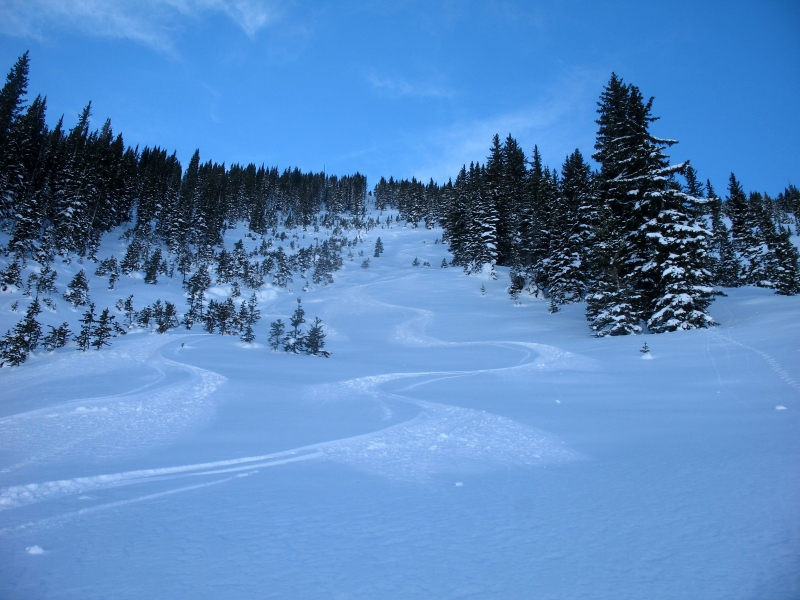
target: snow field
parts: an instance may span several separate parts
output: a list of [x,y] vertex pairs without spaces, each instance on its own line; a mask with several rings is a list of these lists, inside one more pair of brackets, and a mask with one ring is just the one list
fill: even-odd
[[[800,301],[756,289],[730,290],[711,307],[720,328],[655,336],[594,339],[588,335],[581,304],[547,315],[547,302],[524,296],[516,307],[505,292],[507,281],[465,277],[458,268],[439,269],[446,247],[432,242],[442,232],[396,227],[365,234],[365,255],[379,234],[387,252],[367,269],[347,260],[331,286],[291,292],[264,287],[255,348],[241,348],[235,338],[178,330],[161,336],[142,332],[115,339],[110,349],[82,354],[70,349],[40,354],[18,369],[1,369],[0,472],[0,596],[11,598],[475,597],[530,598],[792,598],[800,595],[800,389]],[[270,321],[290,314],[299,295],[309,316],[323,318],[331,359],[273,353],[264,345]],[[184,306],[178,279],[151,286],[123,277],[114,292],[106,292],[100,279],[92,277],[92,297],[101,308],[133,292],[137,309],[159,298]],[[646,338],[653,360],[641,360],[639,349]],[[5,311],[0,316],[7,328],[21,316]],[[67,310],[61,301],[53,324],[61,323]],[[415,256],[434,268],[411,267]],[[230,231],[231,244],[244,232]]]

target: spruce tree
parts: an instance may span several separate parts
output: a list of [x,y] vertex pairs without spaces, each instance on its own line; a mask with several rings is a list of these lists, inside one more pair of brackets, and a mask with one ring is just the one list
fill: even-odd
[[383,253],[384,249],[384,247],[380,237],[378,237],[375,244],[374,253],[374,257],[378,258]]
[[161,268],[162,258],[161,248],[156,248],[148,259],[144,266],[145,272],[144,282],[147,284],[157,284],[158,275]]
[[786,295],[796,295],[800,294],[800,266],[798,262],[800,255],[797,248],[790,239],[791,235],[789,228],[779,227],[780,231],[774,244],[774,249],[776,260],[776,266],[774,274],[774,286],[777,294]]
[[271,349],[276,352],[283,342],[285,335],[285,326],[281,319],[278,319],[270,324],[270,334],[268,339]]
[[706,185],[711,217],[712,244],[716,254],[711,263],[714,284],[725,287],[736,287],[742,284],[739,277],[740,269],[740,264],[736,255],[730,234],[723,220],[723,209],[722,202],[715,194],[711,184],[708,180]]
[[81,269],[72,279],[67,286],[67,289],[62,296],[75,308],[79,306],[86,306],[89,302],[89,282],[83,269]]
[[301,304],[301,299],[297,298],[297,306],[293,314],[290,319],[290,326],[291,328],[285,336],[283,341],[284,347],[284,351],[294,353],[300,353],[305,350],[306,338],[305,334],[301,331],[300,327],[305,321],[304,317],[305,312]]
[[18,332],[24,340],[28,351],[31,352],[38,347],[42,331],[41,327],[36,318],[42,312],[38,298],[37,296],[29,305],[24,320],[17,326]]
[[305,353],[312,355],[321,356],[326,358],[330,356],[330,352],[323,350],[325,344],[324,340],[326,336],[322,327],[322,321],[316,316],[305,338]]
[[58,328],[49,325],[51,331],[43,340],[43,346],[48,352],[65,346],[68,342],[71,332],[67,322],[63,322]]
[[104,346],[110,346],[109,340],[115,336],[113,324],[115,316],[110,314],[109,309],[105,308],[102,312],[93,329],[91,344],[98,351]]
[[[714,323],[707,313],[708,306],[713,299],[708,249],[710,234],[696,216],[701,213],[702,200],[685,192],[675,181],[675,175],[685,175],[689,163],[670,166],[664,150],[677,142],[654,137],[649,131],[649,125],[657,119],[651,115],[653,98],[646,102],[636,86],[625,84],[613,73],[599,104],[599,128],[594,158],[600,163],[599,186],[600,195],[619,233],[614,235],[617,239],[609,248],[615,248],[613,260],[606,264],[614,269],[602,277],[593,296],[592,315],[606,315],[603,320],[630,319],[622,331],[634,331],[644,319],[653,332],[682,328],[705,327]],[[622,301],[618,308],[601,303]]]
[[558,198],[551,216],[550,254],[545,264],[548,272],[547,277],[549,286],[547,292],[553,307],[582,300],[589,285],[586,263],[586,231],[588,224],[582,220],[590,215],[582,207],[592,204],[591,171],[589,165],[585,163],[581,153],[577,150],[567,158],[563,166]]
[[80,331],[74,338],[77,344],[78,349],[84,352],[88,350],[92,343],[94,336],[94,329],[96,321],[95,308],[94,303],[91,303],[86,311],[80,319],[81,327]]

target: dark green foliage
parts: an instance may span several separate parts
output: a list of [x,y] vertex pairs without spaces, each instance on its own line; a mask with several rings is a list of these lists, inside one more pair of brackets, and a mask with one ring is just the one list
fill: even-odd
[[322,321],[317,317],[315,317],[314,321],[309,329],[305,339],[305,350],[307,354],[325,357],[330,357],[330,352],[323,350],[324,344],[325,334],[322,327]]
[[89,282],[83,269],[81,269],[72,279],[67,286],[67,289],[62,296],[75,308],[79,306],[86,306],[89,302]]
[[150,256],[144,265],[145,273],[144,282],[147,284],[157,284],[157,278],[162,269],[162,254],[160,248],[156,248]]
[[283,342],[283,347],[285,352],[295,353],[302,353],[305,349],[306,337],[300,328],[305,321],[305,312],[301,304],[301,299],[297,298],[297,306],[294,312],[290,318],[289,323],[291,328],[284,337]]
[[104,346],[110,346],[110,339],[116,336],[114,325],[115,316],[111,315],[107,307],[102,312],[93,329],[91,344],[98,351]]
[[15,286],[20,288],[24,285],[21,276],[21,271],[22,267],[19,262],[15,260],[8,265],[4,270],[0,271],[0,288],[3,291],[7,291],[9,286]]
[[67,322],[63,322],[60,326],[56,328],[50,325],[49,327],[51,331],[43,340],[43,346],[48,352],[63,347],[68,343],[71,333]]
[[109,258],[102,260],[95,271],[95,275],[100,276],[109,276],[109,290],[113,290],[116,282],[120,276],[120,267],[115,257],[111,256]]
[[55,281],[58,273],[52,269],[49,263],[47,263],[40,272],[36,284],[36,293],[42,295],[57,294],[58,291],[55,285]]
[[380,257],[383,252],[384,252],[384,247],[380,237],[378,237],[375,244],[374,253],[374,257],[376,258]]
[[776,293],[783,295],[796,295],[800,294],[800,265],[797,264],[800,259],[800,254],[796,246],[791,242],[790,238],[791,234],[788,228],[780,228],[780,232],[776,235],[776,239],[773,243],[776,262],[773,279]]
[[95,323],[96,323],[95,306],[92,302],[89,307],[80,320],[81,326],[81,330],[74,338],[77,344],[78,349],[82,351],[87,351],[92,343]]
[[277,351],[280,346],[282,345],[285,334],[285,326],[281,319],[277,319],[276,321],[272,322],[270,327],[269,344],[273,351]]

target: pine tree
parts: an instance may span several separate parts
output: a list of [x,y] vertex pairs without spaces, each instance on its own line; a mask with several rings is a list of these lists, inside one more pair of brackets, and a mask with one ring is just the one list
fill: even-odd
[[89,283],[83,268],[72,278],[63,296],[75,309],[79,306],[86,306],[89,302]]
[[[629,320],[624,328],[615,327],[615,331],[635,331],[641,321],[646,319],[652,331],[667,331],[679,328],[705,327],[714,323],[706,311],[713,298],[710,282],[708,243],[710,234],[695,216],[701,213],[702,200],[685,192],[674,180],[675,175],[685,175],[689,163],[670,166],[664,150],[677,142],[654,137],[649,131],[649,125],[658,118],[651,115],[653,99],[645,102],[637,86],[623,84],[613,73],[599,104],[599,128],[594,158],[600,163],[599,186],[600,195],[619,234],[608,249],[614,249],[605,265],[613,270],[605,272],[593,294],[590,320],[600,328],[595,331],[605,331],[609,324]],[[616,308],[607,302],[622,302]]]
[[243,325],[242,330],[241,340],[246,343],[250,343],[255,339],[255,335],[253,331],[253,327],[260,319],[261,313],[258,307],[257,298],[254,291],[249,300],[243,303],[241,308],[240,319]]
[[268,339],[270,347],[273,351],[277,351],[280,346],[283,342],[285,335],[285,326],[281,319],[279,319],[271,323],[270,330],[270,334]]
[[274,253],[274,257],[276,265],[276,271],[273,280],[273,285],[284,288],[293,282],[291,269],[286,255],[281,245],[277,249]]
[[326,336],[322,327],[322,321],[317,317],[315,317],[314,321],[307,334],[305,340],[305,353],[312,355],[321,356],[326,358],[330,356],[330,352],[323,350],[325,344],[324,340]]
[[23,286],[23,283],[21,275],[22,266],[17,260],[13,260],[3,271],[0,271],[0,289],[3,291],[7,291],[10,286],[14,286],[19,288]]
[[725,287],[736,287],[742,284],[739,275],[741,267],[732,243],[730,234],[722,218],[722,202],[715,194],[711,184],[708,180],[706,185],[711,215],[712,235],[712,244],[717,255],[711,263],[714,284]]
[[163,308],[158,313],[154,315],[157,326],[156,331],[160,334],[166,333],[170,329],[178,327],[179,323],[178,315],[175,305],[169,301],[165,301]]
[[48,352],[65,346],[68,342],[71,332],[67,322],[63,322],[58,328],[49,325],[51,331],[43,340],[43,346]]
[[301,299],[297,298],[297,306],[293,314],[290,319],[291,330],[286,335],[283,340],[284,346],[284,351],[294,353],[300,353],[305,350],[306,338],[305,334],[300,330],[300,326],[305,322],[304,316],[305,312],[301,305]]
[[24,319],[17,327],[17,332],[25,341],[27,351],[31,352],[38,347],[42,331],[41,327],[36,318],[42,312],[38,298],[37,296],[29,305]]
[[29,354],[27,346],[27,342],[21,334],[15,330],[15,332],[8,331],[0,341],[0,368],[6,365],[13,366],[18,366],[25,362]]
[[156,248],[146,262],[144,267],[145,273],[144,282],[147,284],[157,284],[158,275],[161,268],[162,260],[161,248]]
[[129,329],[133,328],[133,324],[136,317],[136,312],[133,306],[133,295],[131,295],[123,301],[119,301],[122,303],[120,308],[120,304],[118,302],[117,307],[124,313],[125,321],[125,326]]
[[4,85],[0,91],[0,221],[12,216],[12,206],[10,200],[11,190],[19,173],[17,156],[15,156],[14,131],[15,125],[19,120],[24,108],[24,100],[27,90],[29,66],[28,52],[25,52],[17,61],[8,74]]
[[102,312],[93,329],[91,344],[98,351],[104,346],[110,346],[109,340],[115,336],[113,324],[116,316],[110,315],[109,308],[105,308]]
[[380,237],[378,237],[375,244],[374,253],[374,257],[379,258],[384,251],[384,247]]
[[774,286],[777,294],[786,295],[796,295],[800,294],[800,266],[797,264],[800,259],[800,254],[797,248],[790,239],[791,235],[789,228],[781,228],[774,245],[774,250],[776,258],[776,266],[774,276]]
[[92,302],[89,307],[80,320],[81,326],[81,330],[74,338],[80,351],[87,351],[93,342],[95,322],[96,324],[95,306]]
[[551,221],[550,251],[546,264],[549,287],[547,292],[556,313],[558,306],[566,303],[581,301],[589,284],[586,266],[586,231],[588,224],[583,222],[581,218],[589,216],[581,208],[592,203],[590,198],[592,194],[590,178],[591,170],[577,149],[564,163],[559,189],[559,196],[553,211]]

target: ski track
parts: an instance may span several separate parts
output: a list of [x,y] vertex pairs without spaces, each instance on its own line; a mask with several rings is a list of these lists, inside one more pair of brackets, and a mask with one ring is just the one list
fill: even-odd
[[[214,405],[210,396],[227,379],[216,373],[163,358],[157,350],[164,345],[164,340],[149,336],[123,345],[118,352],[107,351],[108,357],[85,356],[77,353],[63,358],[54,365],[48,365],[48,380],[54,380],[75,372],[83,373],[84,365],[95,368],[86,376],[125,366],[134,368],[146,365],[161,373],[158,381],[164,381],[167,371],[184,371],[189,379],[158,388],[158,382],[118,395],[81,399],[0,419],[0,455],[24,457],[18,463],[3,466],[0,473],[8,473],[24,466],[56,460],[108,458],[128,454],[134,449],[145,449],[168,442],[178,434],[213,417]],[[29,384],[25,379],[43,375],[38,372],[33,374],[22,373],[12,384]],[[93,365],[92,359],[100,359],[100,365]]]
[[743,343],[734,340],[729,336],[723,336],[714,331],[710,331],[710,335],[719,340],[721,340],[725,343],[729,343],[740,347],[755,353],[765,360],[772,370],[786,383],[797,392],[800,393],[800,385],[783,367],[776,359],[766,352]]
[[[518,364],[507,367],[458,371],[409,372],[376,375],[312,387],[307,395],[325,401],[366,396],[384,406],[387,421],[392,416],[386,400],[413,403],[422,410],[415,418],[374,432],[266,455],[181,466],[158,468],[13,486],[0,489],[0,512],[54,499],[118,487],[183,478],[247,471],[232,477],[82,509],[19,526],[0,530],[0,534],[44,524],[50,524],[105,509],[214,485],[257,472],[261,468],[315,459],[326,459],[389,478],[420,481],[434,474],[457,470],[539,465],[577,459],[581,455],[568,449],[555,436],[492,413],[389,394],[380,390],[385,383],[403,379],[423,379],[406,389],[448,378],[512,372],[594,368],[593,361],[549,345],[514,341],[446,342],[427,336],[423,331],[434,315],[430,311],[388,304],[360,295],[355,299],[414,314],[395,328],[394,340],[404,345],[418,347],[490,346],[522,349],[524,355]],[[160,345],[147,341],[138,348],[127,348],[117,357],[163,370],[172,368],[190,372],[190,381],[146,392],[137,390],[125,395],[83,400],[0,419],[0,451],[11,447],[32,450],[44,440],[57,440],[35,454],[23,464],[42,461],[75,450],[111,456],[147,442],[156,443],[214,412],[208,396],[226,379],[219,374],[159,357],[157,364],[151,356]],[[9,472],[23,463],[0,471]]]

